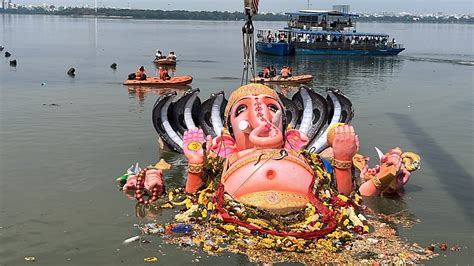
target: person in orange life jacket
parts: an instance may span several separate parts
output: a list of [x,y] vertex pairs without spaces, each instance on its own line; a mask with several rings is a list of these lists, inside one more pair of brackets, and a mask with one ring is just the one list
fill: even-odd
[[284,78],[288,78],[289,76],[289,71],[287,67],[285,65],[281,70],[281,77]]
[[265,78],[269,78],[270,76],[270,69],[267,65],[264,69],[263,73],[263,77]]
[[165,80],[169,80],[171,78],[168,73],[168,70],[165,68],[163,68],[160,74],[160,79]]

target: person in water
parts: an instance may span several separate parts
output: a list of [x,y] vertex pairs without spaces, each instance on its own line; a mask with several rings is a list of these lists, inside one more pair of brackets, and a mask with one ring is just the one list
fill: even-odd
[[168,56],[168,59],[175,60],[176,60],[176,56],[174,52],[172,51],[171,51]]
[[140,80],[146,80],[147,76],[146,77],[146,72],[144,68],[144,66],[141,66],[135,73],[135,79]]

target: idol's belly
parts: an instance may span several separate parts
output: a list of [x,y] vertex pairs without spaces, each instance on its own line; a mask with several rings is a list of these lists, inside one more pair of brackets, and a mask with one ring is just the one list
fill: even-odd
[[293,155],[288,155],[281,159],[277,160],[280,157],[278,152],[271,153],[258,150],[254,153],[248,154],[234,162],[223,175],[222,180],[226,192],[235,199],[249,205],[269,210],[284,210],[297,209],[305,206],[308,201],[308,193],[313,183],[313,172],[305,160]]

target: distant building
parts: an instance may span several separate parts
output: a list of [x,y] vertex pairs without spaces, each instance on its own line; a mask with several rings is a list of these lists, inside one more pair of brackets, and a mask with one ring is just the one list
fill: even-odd
[[350,5],[333,5],[332,8],[333,10],[338,11],[344,13],[349,13],[350,11]]
[[5,9],[5,2],[6,1],[2,0],[2,9]]

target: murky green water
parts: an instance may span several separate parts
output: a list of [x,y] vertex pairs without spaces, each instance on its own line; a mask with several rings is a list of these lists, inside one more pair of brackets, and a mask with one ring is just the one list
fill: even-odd
[[[124,246],[121,241],[137,234],[134,203],[117,190],[115,179],[131,164],[137,161],[144,165],[155,162],[163,156],[175,167],[165,175],[168,183],[184,184],[185,162],[181,156],[166,152],[160,153],[151,120],[151,109],[158,94],[130,94],[121,82],[140,65],[144,65],[150,75],[156,71],[151,59],[155,49],[175,50],[179,58],[176,74],[188,74],[194,77],[192,88],[199,87],[204,98],[212,92],[223,90],[228,94],[241,83],[242,62],[240,22],[105,20],[40,16],[19,16],[1,15],[0,42],[19,62],[16,68],[10,67],[3,55],[0,62],[0,265],[23,265],[25,256],[36,256],[38,265],[144,265],[143,257],[156,256],[161,264],[172,265],[190,264],[198,255],[201,264],[247,264],[246,257],[226,254],[218,257],[209,257],[173,246],[163,245],[158,237],[147,237],[151,244],[134,243]],[[473,25],[397,24],[359,24],[358,31],[394,33],[398,43],[404,43],[407,50],[397,57],[378,58],[306,57],[282,58],[257,56],[257,66],[291,64],[296,72],[312,73],[315,78],[314,85],[337,87],[346,93],[354,103],[355,115],[354,124],[360,136],[361,152],[375,158],[374,145],[386,150],[396,145],[422,154],[422,170],[414,174],[402,200],[377,200],[374,205],[388,213],[403,211],[421,222],[410,228],[400,228],[400,234],[409,241],[427,245],[442,241],[462,248],[459,252],[445,252],[427,264],[473,264],[473,143],[473,89],[474,55],[472,41]],[[260,23],[257,28],[280,28],[282,23]],[[70,78],[65,74],[70,67],[76,67],[76,78]],[[169,219],[171,213],[164,211],[156,216],[159,220]],[[113,61],[119,65],[116,72],[108,67]]]

